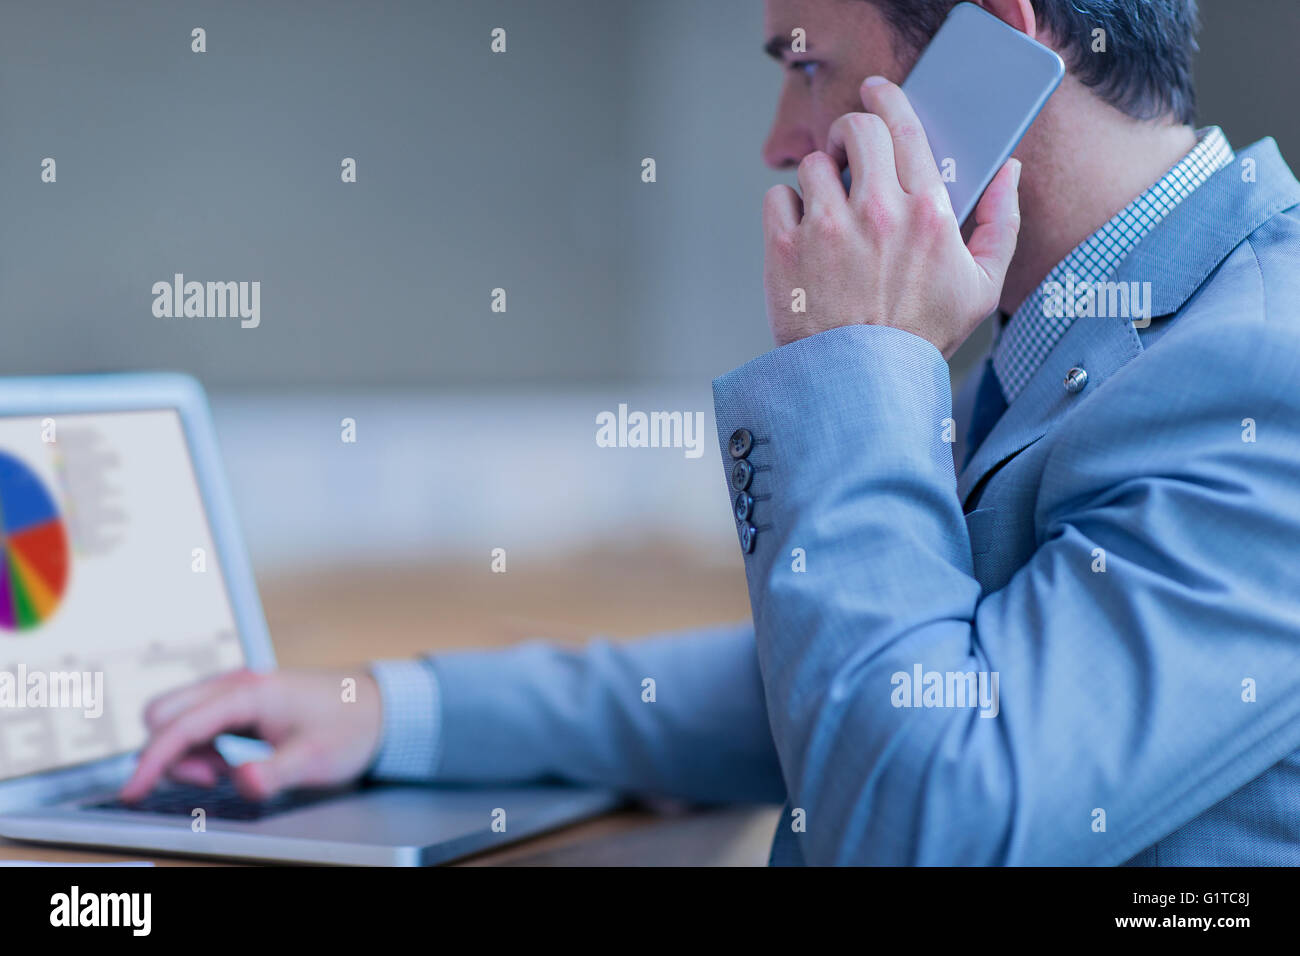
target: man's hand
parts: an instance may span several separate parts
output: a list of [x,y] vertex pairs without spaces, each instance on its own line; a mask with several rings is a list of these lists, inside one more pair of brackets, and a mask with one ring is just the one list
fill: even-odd
[[[976,227],[966,245],[921,124],[901,88],[876,76],[865,80],[860,91],[867,113],[847,113],[832,124],[826,152],[816,151],[803,158],[797,173],[804,200],[790,186],[778,185],[767,193],[764,206],[765,274],[769,321],[778,346],[830,329],[855,324],[886,325],[916,334],[934,344],[947,359],[997,305],[1021,225],[1018,201],[1019,160],[1010,160],[992,181],[975,210]],[[847,197],[838,172],[847,157],[853,185]],[[805,290],[806,312],[793,311],[794,289]]]
[[[144,715],[151,736],[140,756],[134,774],[121,790],[121,798],[130,802],[144,797],[164,774],[184,784],[213,785],[222,775],[231,775],[239,792],[252,799],[265,799],[286,788],[333,785],[351,780],[366,770],[379,747],[382,721],[378,684],[361,668],[344,673],[282,671],[264,674],[245,670],[224,674],[174,691],[151,702]],[[272,758],[229,768],[211,742],[221,733],[249,733],[274,745]],[[344,702],[340,691],[344,677],[357,679],[356,702]]]

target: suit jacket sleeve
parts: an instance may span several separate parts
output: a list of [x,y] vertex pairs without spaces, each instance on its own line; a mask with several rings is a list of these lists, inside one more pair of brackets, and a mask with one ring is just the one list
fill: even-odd
[[[1038,550],[1001,590],[983,595],[976,579],[949,446],[940,436],[951,406],[947,365],[933,345],[904,331],[863,325],[834,330],[776,349],[714,382],[723,461],[731,430],[744,426],[754,433],[755,547],[746,561],[761,672],[790,804],[807,815],[799,847],[807,863],[1117,864],[1190,820],[1300,747],[1300,389],[1300,337],[1286,327],[1225,321],[1164,341],[1076,405],[1056,427],[1069,430],[1047,462],[1037,506]],[[998,714],[971,707],[900,706],[898,674],[914,675],[921,672],[999,674]],[[1243,442],[1244,418],[1257,420],[1257,442]],[[804,549],[805,571],[791,568],[795,548]]]
[[630,642],[592,641],[583,647],[568,649],[537,641],[500,650],[443,654],[418,662],[376,662],[371,668],[380,684],[385,716],[383,739],[370,775],[382,779],[485,783],[559,780],[699,801],[780,802],[786,796],[767,720],[751,626],[747,625],[657,636]]

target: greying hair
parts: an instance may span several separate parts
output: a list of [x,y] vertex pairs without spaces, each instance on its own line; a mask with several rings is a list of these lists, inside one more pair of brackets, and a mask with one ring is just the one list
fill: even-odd
[[[1197,50],[1196,36],[1199,26],[1196,0],[1031,0],[1041,26],[1062,52],[1069,72],[1102,99],[1134,118],[1146,120],[1172,116],[1185,125],[1195,122],[1196,104],[1191,60]],[[868,0],[878,6],[899,36],[917,54],[928,43],[958,0]],[[1104,30],[1105,52],[1094,52],[1095,30]]]

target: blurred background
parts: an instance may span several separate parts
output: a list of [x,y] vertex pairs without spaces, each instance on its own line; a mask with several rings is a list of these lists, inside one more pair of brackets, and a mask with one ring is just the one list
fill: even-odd
[[[340,629],[363,626],[358,601],[398,604],[431,565],[446,569],[439,601],[477,594],[456,626],[472,637],[475,613],[499,600],[490,551],[505,548],[512,585],[552,602],[561,584],[603,597],[579,611],[519,612],[518,630],[599,628],[609,606],[624,610],[614,628],[668,626],[747,613],[739,554],[713,435],[710,380],[769,348],[762,292],[761,195],[774,182],[793,178],[766,170],[758,157],[782,74],[762,53],[761,0],[388,0],[384,1],[0,2],[0,375],[161,368],[190,371],[209,389],[239,513],[260,580],[281,588],[277,628],[288,631],[323,601]],[[1202,122],[1221,124],[1238,147],[1272,134],[1293,162],[1300,157],[1293,60],[1300,10],[1295,0],[1205,0],[1199,75]],[[243,330],[235,320],[154,318],[152,285],[179,273],[197,281],[261,281],[261,327]],[[704,451],[596,448],[595,415],[625,403],[632,409],[704,413]],[[416,630],[431,605],[415,603],[403,625]],[[357,420],[357,444],[340,442],[342,418]],[[488,49],[494,27],[508,31],[504,56]],[[57,184],[40,181],[43,158],[57,160]],[[657,183],[641,182],[642,158],[656,159]],[[341,183],[342,160],[356,159],[357,182]],[[192,28],[206,30],[206,53],[191,52]],[[491,311],[494,288],[506,289],[507,311]],[[354,569],[370,583],[348,591]]]

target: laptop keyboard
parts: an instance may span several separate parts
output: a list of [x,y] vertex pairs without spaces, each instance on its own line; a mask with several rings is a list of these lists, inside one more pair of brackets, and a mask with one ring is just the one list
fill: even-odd
[[202,808],[207,817],[235,821],[255,821],[320,802],[338,795],[339,790],[300,790],[284,792],[267,801],[251,801],[240,795],[231,781],[225,780],[212,787],[177,785],[156,790],[140,801],[132,804],[124,803],[116,799],[88,804],[86,808],[159,814],[192,816],[195,809]]

